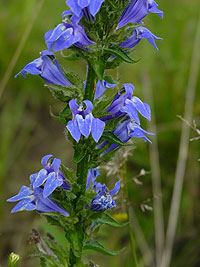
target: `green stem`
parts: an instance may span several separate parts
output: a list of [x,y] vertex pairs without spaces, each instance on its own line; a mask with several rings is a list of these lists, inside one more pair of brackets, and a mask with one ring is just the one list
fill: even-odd
[[[81,190],[80,195],[85,193],[86,187],[87,176],[89,167],[88,162],[89,164],[89,153],[87,153],[83,159],[78,163],[77,168],[77,172],[78,184],[81,185]],[[88,62],[88,71],[86,84],[85,88],[85,92],[84,99],[87,100],[93,101],[94,96],[94,92],[95,80],[96,76],[94,71],[90,62]],[[85,142],[88,142],[86,139]]]
[[[90,151],[88,151],[84,157],[77,165],[77,169],[76,174],[77,178],[77,182],[81,187],[80,191],[77,196],[74,203],[75,207],[76,207],[79,200],[85,193],[86,189],[86,185],[89,166],[89,162],[90,154],[89,156]],[[94,96],[94,92],[95,82],[96,76],[91,64],[88,61],[88,72],[85,90],[84,100],[88,100],[93,101]],[[80,247],[80,253],[81,255],[84,239],[84,231],[83,226],[85,218],[80,214],[79,217],[79,221],[75,226],[75,230],[78,234],[80,237],[82,234],[82,238],[81,243],[82,243],[82,247]],[[74,266],[74,264],[81,262],[81,257],[76,257],[76,255],[74,255],[72,248],[70,251],[70,262],[71,266]],[[84,142],[89,145],[90,140],[85,138]],[[83,149],[82,146],[81,141],[78,145],[78,149]]]
[[89,167],[88,165],[89,161],[89,156],[87,153],[84,158],[77,164],[77,170],[76,174],[78,179],[77,181],[80,186],[81,184],[81,190],[80,195],[85,193],[86,187],[87,176]]
[[85,93],[84,98],[85,100],[89,100],[93,102],[94,94],[95,79],[96,77],[95,73],[90,62],[88,62],[88,71],[86,84],[85,89]]

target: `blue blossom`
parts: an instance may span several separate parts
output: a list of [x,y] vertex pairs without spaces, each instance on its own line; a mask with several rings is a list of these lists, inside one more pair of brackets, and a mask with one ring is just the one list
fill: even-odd
[[67,184],[63,175],[59,168],[60,168],[61,160],[56,158],[54,158],[51,163],[51,158],[52,160],[52,155],[47,155],[42,158],[41,163],[43,164],[43,168],[38,172],[34,174],[30,175],[30,178],[33,189],[39,188],[39,187],[43,185],[44,187],[43,193],[43,197],[46,198],[57,188],[61,186],[68,191],[71,187]]
[[28,187],[26,186],[22,186],[22,187],[17,195],[12,197],[7,200],[9,202],[14,202],[19,201],[12,210],[11,213],[13,213],[25,210],[28,211],[36,210],[40,212],[56,212],[60,213],[60,214],[68,217],[69,213],[64,209],[52,200],[49,198],[44,198],[43,194],[43,190],[44,189],[40,188],[33,189],[32,186]]
[[131,37],[127,39],[122,43],[118,46],[125,48],[132,48],[138,44],[141,39],[147,39],[148,42],[152,45],[158,50],[158,47],[156,46],[155,39],[158,40],[162,40],[162,38],[158,37],[155,35],[150,31],[146,28],[142,26],[139,26],[134,29],[134,30]]
[[60,66],[57,61],[53,52],[50,52],[46,50],[45,50],[41,53],[41,57],[36,59],[32,62],[26,65],[15,77],[22,74],[25,78],[27,73],[29,73],[35,75],[39,75],[46,81],[52,84],[56,84],[65,87],[73,86],[66,78],[63,73]]
[[55,27],[55,28],[49,31],[45,34],[45,41],[49,51],[53,48],[54,52],[66,49],[73,45],[77,46],[75,47],[83,48],[89,45],[94,44],[94,42],[88,38],[83,27],[79,24],[81,23],[67,23],[63,22]]
[[[97,142],[98,142],[104,130],[105,124],[104,122],[97,118],[94,118],[92,114],[93,104],[88,100],[83,101],[80,105],[77,105],[76,101],[78,100],[74,99],[69,102],[69,105],[73,115],[73,119],[72,120],[68,122],[67,126],[66,126],[73,138],[78,142],[79,142],[81,135],[85,136],[86,138],[91,134],[96,143]],[[86,105],[86,109],[84,109],[84,104]]]
[[88,190],[91,184],[92,184],[92,188],[96,185],[96,181],[95,181],[98,176],[100,176],[100,174],[98,170],[98,168],[93,168],[95,169],[89,169],[87,179],[86,187],[86,191]]
[[94,100],[100,98],[106,90],[108,88],[112,88],[112,90],[115,86],[115,84],[112,84],[107,82],[103,80],[103,81],[98,80],[96,87],[95,93]]
[[102,4],[105,0],[67,0],[66,3],[68,6],[74,13],[77,17],[81,18],[83,14],[90,22],[90,20],[91,14],[94,18],[95,17],[99,10]]
[[139,23],[149,12],[153,13],[157,13],[162,19],[163,17],[163,11],[161,11],[157,8],[158,4],[153,0],[131,0],[131,1],[127,7],[126,7],[121,16],[118,23],[117,29],[122,27],[129,23]]
[[122,85],[122,89],[116,94],[114,99],[110,106],[106,111],[107,112],[111,113],[114,115],[109,115],[102,118],[102,120],[106,121],[116,117],[124,116],[124,115],[128,114],[130,118],[139,124],[140,124],[139,115],[138,117],[138,112],[144,117],[150,121],[151,119],[151,113],[150,108],[148,104],[142,102],[138,97],[134,96],[133,95],[134,87],[131,83],[127,83]]
[[108,209],[111,209],[112,207],[116,207],[116,204],[114,200],[113,201],[113,196],[117,194],[120,188],[120,179],[115,185],[113,189],[114,190],[108,191],[108,190],[105,185],[101,185],[98,189],[98,193],[97,194],[93,199],[91,203],[91,210],[94,211],[104,211]]
[[[153,133],[146,131],[139,126],[134,120],[132,120],[127,116],[125,116],[118,124],[116,128],[113,132],[123,143],[127,143],[131,138],[141,138],[145,141],[151,142],[145,135],[145,134],[150,135],[154,135]],[[102,156],[120,146],[116,144],[111,144],[111,146],[105,151],[100,155]],[[105,147],[108,143],[108,141],[103,141],[103,142],[95,147],[98,149]]]

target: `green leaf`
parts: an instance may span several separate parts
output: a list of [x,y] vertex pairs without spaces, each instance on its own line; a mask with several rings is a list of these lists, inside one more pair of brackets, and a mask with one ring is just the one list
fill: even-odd
[[69,107],[69,105],[67,105],[59,114],[60,117],[63,118],[68,118],[72,113]]
[[72,182],[75,182],[77,179],[76,175],[75,175],[73,170],[66,167],[62,164],[61,163],[61,168],[64,173],[68,179]]
[[80,58],[77,54],[72,52],[72,53],[68,55],[64,55],[63,51],[61,49],[61,53],[60,51],[62,57],[69,61],[75,61],[80,59]]
[[124,61],[128,63],[135,63],[135,61],[130,58],[121,48],[117,47],[113,48],[107,48],[103,50],[109,54],[114,55],[117,57],[118,57]]
[[73,158],[73,162],[77,164],[78,163],[84,158],[88,151],[89,147],[87,145],[87,147],[84,145],[80,146],[76,146],[75,149]]
[[45,84],[44,86],[49,88],[50,91],[53,96],[54,97],[59,100],[63,102],[65,102],[69,101],[69,99],[73,97],[74,92],[73,88],[69,87],[64,87],[57,85],[49,84]]
[[100,243],[91,241],[90,242],[86,242],[83,248],[85,250],[89,249],[92,250],[96,251],[109,256],[115,256],[120,254],[124,249],[117,251],[112,251],[108,250],[101,245]]
[[51,117],[55,120],[66,125],[68,121],[68,119],[60,117],[61,116],[56,116],[52,111],[50,106],[50,111],[49,112]]
[[105,74],[104,79],[107,83],[113,84],[116,84],[117,80],[116,82],[111,75],[106,75]]
[[129,222],[125,223],[120,223],[115,220],[110,216],[107,214],[103,214],[105,215],[101,218],[99,218],[94,221],[94,225],[100,225],[104,224],[109,225],[115,227],[122,228],[120,227],[125,227],[128,223]]
[[100,57],[101,58],[91,60],[91,64],[93,68],[98,79],[103,80],[104,69],[105,63],[104,65],[104,60]]
[[111,131],[104,131],[102,135],[102,139],[103,138],[111,142],[112,143],[122,146],[124,146],[124,143]]

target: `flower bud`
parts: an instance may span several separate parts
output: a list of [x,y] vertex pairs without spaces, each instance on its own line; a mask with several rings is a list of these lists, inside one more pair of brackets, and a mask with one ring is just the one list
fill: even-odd
[[10,267],[14,267],[18,265],[20,260],[20,256],[16,254],[13,252],[9,255],[8,262],[8,266]]

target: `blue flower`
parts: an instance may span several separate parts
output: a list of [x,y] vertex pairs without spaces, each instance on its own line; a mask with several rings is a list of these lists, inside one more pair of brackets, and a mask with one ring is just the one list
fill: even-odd
[[103,81],[98,80],[96,87],[95,93],[94,100],[100,98],[106,90],[108,88],[112,88],[112,90],[115,86],[115,84],[111,84],[103,80]]
[[83,28],[80,24],[76,23],[70,24],[72,23],[67,23],[63,22],[55,27],[53,30],[48,31],[45,35],[45,41],[49,51],[53,48],[54,52],[66,49],[73,45],[77,46],[75,47],[83,48],[89,45],[94,44],[94,42],[88,38]]
[[163,17],[163,12],[161,11],[157,8],[158,4],[153,0],[131,0],[130,4],[126,7],[121,16],[118,23],[117,29],[122,27],[129,23],[136,23],[141,22],[141,21],[149,12],[153,13],[157,13],[162,19]]
[[[147,141],[151,143],[152,143],[145,135],[145,134],[150,135],[154,135],[153,133],[146,131],[139,126],[134,120],[132,120],[127,116],[126,116],[122,118],[122,119],[118,124],[116,128],[113,132],[123,143],[127,143],[131,138],[141,138],[145,140],[143,141]],[[111,144],[111,146],[105,151],[100,155],[102,156],[120,146],[116,144]],[[96,146],[97,149],[101,149],[102,148],[108,144],[108,141],[103,141],[102,143]]]
[[98,184],[102,185],[98,187],[98,192],[96,196],[93,199],[91,203],[91,210],[94,211],[104,211],[108,209],[111,209],[112,207],[116,207],[116,204],[114,200],[113,201],[113,196],[117,194],[120,188],[120,179],[115,185],[113,189],[114,190],[108,191],[108,190],[105,185]]
[[34,189],[32,187],[22,186],[22,187],[17,195],[8,199],[7,201],[10,202],[14,202],[19,201],[12,210],[11,213],[13,213],[25,210],[29,211],[36,210],[40,212],[56,212],[60,213],[60,214],[68,217],[69,213],[56,203],[52,200],[49,198],[44,198],[43,194],[43,190],[42,188],[38,188]]
[[152,45],[158,50],[158,48],[154,40],[162,40],[162,38],[158,37],[151,32],[146,28],[142,26],[139,26],[135,28],[131,37],[127,39],[122,43],[118,46],[125,48],[132,48],[138,44],[141,39],[147,39],[148,42]]
[[94,18],[95,17],[99,10],[102,4],[105,0],[67,0],[66,3],[68,6],[74,13],[77,17],[81,18],[83,14],[90,22],[90,18],[91,14]]
[[91,184],[92,184],[92,187],[93,189],[96,184],[96,181],[95,181],[98,176],[100,176],[100,174],[98,170],[98,168],[94,168],[96,169],[89,169],[87,179],[86,187],[86,191],[89,189]]
[[67,80],[62,71],[60,66],[57,61],[53,52],[50,52],[46,50],[45,50],[41,53],[41,57],[26,65],[15,77],[22,74],[25,78],[27,73],[29,73],[35,75],[39,75],[46,81],[52,84],[55,84],[60,85],[64,87],[72,87],[73,85]]
[[138,117],[138,112],[144,117],[150,121],[151,119],[151,113],[150,108],[148,104],[142,102],[138,97],[134,96],[133,95],[134,87],[131,83],[127,83],[122,85],[122,89],[116,94],[114,99],[110,106],[106,111],[107,112],[111,113],[114,115],[109,115],[102,118],[102,120],[106,121],[116,117],[125,116],[123,115],[128,114],[130,118],[139,124],[140,124],[139,115]]
[[146,28],[142,26],[139,26],[134,29],[134,30],[131,37],[127,39],[122,43],[118,46],[125,48],[132,48],[138,44],[141,39],[147,39],[148,42],[152,45],[158,50],[158,48],[154,40],[162,40],[162,38],[158,37],[155,35],[150,31]]
[[[87,138],[90,134],[91,132],[93,139],[97,142],[98,142],[104,130],[105,124],[104,122],[97,118],[94,118],[92,114],[93,104],[88,100],[83,101],[80,105],[80,106],[76,104],[77,99],[74,99],[69,102],[69,105],[73,115],[73,119],[72,120],[68,122],[67,126],[66,126],[73,138],[78,142],[79,142],[81,135],[85,136]],[[86,109],[84,109],[84,104],[86,105]]]
[[30,175],[31,184],[33,189],[39,188],[40,186],[44,185],[43,196],[45,198],[46,198],[57,188],[61,186],[65,189],[69,191],[70,187],[65,181],[65,179],[62,173],[59,168],[61,163],[61,159],[54,158],[51,163],[51,158],[52,160],[52,155],[47,155],[42,158],[41,163],[43,164],[43,168],[38,172],[34,174]]

